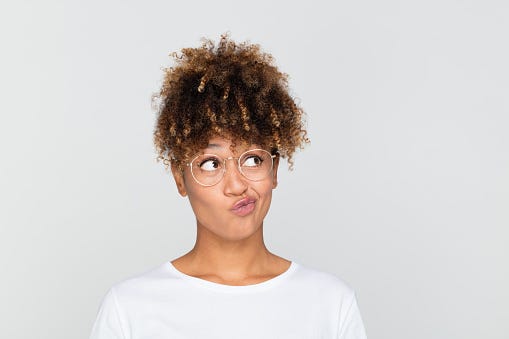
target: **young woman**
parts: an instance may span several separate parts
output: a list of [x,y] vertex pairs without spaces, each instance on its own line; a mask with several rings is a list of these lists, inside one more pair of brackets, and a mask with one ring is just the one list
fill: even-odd
[[263,222],[271,203],[272,191],[277,185],[277,174],[280,158],[287,158],[291,167],[294,151],[308,142],[302,120],[303,112],[289,95],[286,76],[275,67],[269,54],[263,53],[258,46],[246,43],[238,44],[223,35],[218,44],[208,41],[198,48],[185,48],[180,55],[175,55],[176,65],[166,70],[164,83],[159,94],[158,116],[154,138],[159,157],[171,170],[179,193],[188,198],[196,218],[197,232],[196,243],[190,251],[147,272],[115,284],[104,298],[92,331],[91,339],[233,338],[237,339],[256,338],[329,338],[360,339],[366,336],[353,290],[338,278],[330,274],[314,270],[274,254],[265,247],[263,235]]

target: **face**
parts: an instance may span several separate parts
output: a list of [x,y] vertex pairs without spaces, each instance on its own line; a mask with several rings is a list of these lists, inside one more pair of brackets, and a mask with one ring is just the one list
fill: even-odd
[[[239,240],[247,238],[257,232],[261,232],[263,221],[269,209],[273,190],[277,185],[278,156],[274,160],[272,172],[263,179],[258,181],[252,181],[243,176],[239,171],[236,159],[226,161],[226,171],[221,181],[213,186],[202,186],[194,180],[190,167],[186,165],[182,173],[177,167],[172,167],[173,175],[180,195],[188,197],[197,220],[198,231],[209,233],[226,240]],[[230,149],[230,140],[218,137],[210,139],[208,147],[201,151],[201,153],[212,153],[224,158],[237,157],[242,153],[251,149],[260,148],[256,145],[237,144],[233,153]]]

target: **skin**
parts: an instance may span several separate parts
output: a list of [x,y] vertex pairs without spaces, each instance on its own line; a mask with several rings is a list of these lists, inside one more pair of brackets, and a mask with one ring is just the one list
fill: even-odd
[[[208,187],[201,186],[193,178],[188,165],[182,170],[172,165],[172,172],[178,191],[183,197],[187,196],[196,217],[197,235],[194,247],[187,253],[171,262],[176,269],[188,275],[225,285],[247,285],[259,283],[277,276],[288,269],[291,262],[272,253],[265,246],[263,235],[263,221],[270,207],[273,189],[277,187],[277,173],[280,158],[276,157],[271,175],[260,181],[249,181],[239,171],[234,160],[227,162],[224,177],[218,184]],[[209,145],[203,152],[216,154],[225,158],[237,156],[246,150],[259,147],[238,143],[233,153],[230,149],[230,140],[216,136],[209,141]],[[245,216],[238,216],[231,211],[232,206],[245,197],[256,198],[254,211]]]

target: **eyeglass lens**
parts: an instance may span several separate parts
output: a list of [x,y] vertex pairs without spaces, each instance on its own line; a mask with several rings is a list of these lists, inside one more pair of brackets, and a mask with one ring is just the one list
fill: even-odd
[[[267,151],[260,149],[255,149],[244,152],[239,158],[233,158],[236,162],[239,170],[243,176],[250,180],[257,181],[264,179],[270,172],[273,166],[272,155]],[[226,159],[214,154],[202,154],[195,157],[191,163],[191,171],[193,176],[198,183],[206,186],[210,186],[219,182],[224,175],[226,163]]]

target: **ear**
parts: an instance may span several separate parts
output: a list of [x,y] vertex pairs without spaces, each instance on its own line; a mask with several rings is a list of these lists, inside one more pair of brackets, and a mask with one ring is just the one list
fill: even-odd
[[184,174],[183,170],[179,166],[172,162],[171,165],[171,169],[179,194],[184,197],[187,196],[187,192],[185,186]]
[[278,183],[277,179],[277,175],[279,163],[280,158],[279,154],[276,154],[276,156],[274,159],[272,172],[273,176],[273,189],[275,189],[276,188]]

